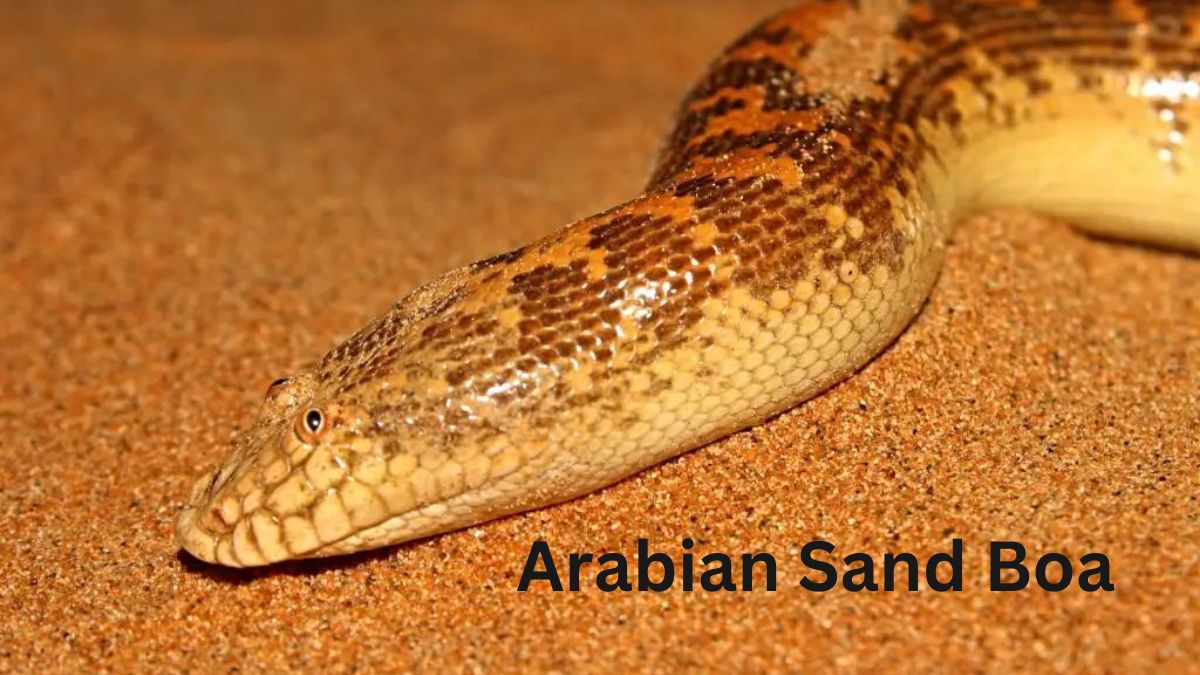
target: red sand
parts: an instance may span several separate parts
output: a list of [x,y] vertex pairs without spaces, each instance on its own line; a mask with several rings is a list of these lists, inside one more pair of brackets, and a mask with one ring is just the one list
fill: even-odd
[[[802,667],[1135,670],[1195,668],[1200,612],[1200,259],[1086,239],[1060,224],[1015,212],[974,219],[959,230],[934,297],[911,331],[863,372],[826,395],[773,421],[574,503],[379,553],[255,573],[211,569],[178,554],[171,523],[191,482],[254,413],[267,382],[319,355],[424,278],[517,244],[634,193],[678,99],[717,49],[778,2],[562,3],[541,1],[368,5],[205,3],[203,12],[172,4],[25,3],[0,9],[0,555],[0,670],[306,668],[609,670],[614,667],[734,665],[749,670]],[[696,537],[701,551],[771,551],[779,560],[781,589],[773,594],[514,592],[531,540],[547,538],[555,552],[632,550],[639,535],[675,552],[682,536]],[[957,536],[967,542],[966,589],[963,593],[812,593],[800,589],[799,545],[823,537],[845,551],[941,551]],[[1115,593],[984,591],[983,549],[991,539],[1020,539],[1034,552],[1105,553],[1113,560]]]

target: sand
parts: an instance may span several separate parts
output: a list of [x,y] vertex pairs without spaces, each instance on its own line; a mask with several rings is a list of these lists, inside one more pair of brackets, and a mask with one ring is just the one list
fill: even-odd
[[[651,667],[1008,669],[1129,671],[1196,668],[1200,617],[1200,258],[1088,239],[1062,224],[1016,211],[975,217],[957,232],[936,292],[912,329],[863,372],[819,398],[774,420],[573,503],[378,553],[252,572],[206,567],[176,550],[171,524],[192,481],[252,416],[269,381],[309,362],[418,283],[443,270],[506,249],[637,192],[677,100],[711,55],[778,2],[425,2],[363,5],[196,3],[192,9],[166,3],[13,3],[0,10],[0,659],[0,670],[463,669],[594,671]],[[685,535],[703,552],[769,551],[779,562],[776,593],[630,593],[514,591],[531,542],[545,538],[555,551],[634,552],[638,536],[674,554]],[[963,592],[815,593],[801,589],[800,546],[818,538],[846,552],[908,551],[923,557],[949,548],[954,537],[965,541]],[[1021,540],[1033,554],[1103,552],[1111,559],[1114,592],[988,592],[983,551],[995,539]]]

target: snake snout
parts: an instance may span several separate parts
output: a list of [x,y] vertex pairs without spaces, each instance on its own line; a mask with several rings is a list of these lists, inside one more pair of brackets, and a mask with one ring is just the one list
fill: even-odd
[[188,502],[176,518],[175,535],[178,544],[196,558],[210,563],[225,562],[219,559],[217,550],[221,540],[229,538],[241,513],[235,513],[230,500],[221,501],[222,494],[236,472],[236,465],[226,463],[217,466],[196,480],[192,487]]
[[200,560],[235,567],[257,566],[293,557],[295,553],[285,544],[281,518],[277,515],[304,510],[308,502],[303,500],[312,490],[303,471],[295,471],[292,463],[302,461],[310,450],[298,441],[290,426],[266,422],[254,427],[235,441],[228,455],[216,466],[193,484],[190,499],[176,520],[176,539],[180,546]]

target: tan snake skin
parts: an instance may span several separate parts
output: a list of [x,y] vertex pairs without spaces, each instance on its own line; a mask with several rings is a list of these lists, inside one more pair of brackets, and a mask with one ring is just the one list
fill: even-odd
[[353,552],[423,537],[580,496],[792,407],[849,375],[891,342],[917,314],[937,277],[948,227],[966,212],[1003,205],[1025,206],[1072,221],[1090,232],[1200,249],[1200,184],[1194,126],[1200,119],[1200,4],[1178,0],[949,0],[840,2],[810,3],[764,21],[727,49],[686,97],[652,179],[643,195],[516,250],[450,272],[417,290],[324,357],[315,370],[275,382],[256,422],[211,473],[198,480],[177,524],[178,543],[201,560],[237,567]]

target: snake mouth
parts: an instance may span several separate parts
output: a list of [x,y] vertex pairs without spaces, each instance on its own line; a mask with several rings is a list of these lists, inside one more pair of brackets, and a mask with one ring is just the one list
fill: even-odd
[[[174,536],[178,546],[195,558],[206,563],[237,568],[258,567],[292,559],[321,557],[344,550],[343,540],[352,539],[358,530],[350,528],[342,536],[325,540],[318,537],[313,513],[304,508],[283,518],[263,504],[271,497],[264,497],[265,488],[257,482],[245,491],[238,487],[254,474],[252,465],[241,466],[225,464],[199,479],[193,488],[191,497],[178,514],[175,521]],[[328,490],[324,493],[338,503],[337,495]]]
[[181,510],[175,524],[175,539],[179,547],[195,558],[205,563],[236,568],[260,567],[291,559],[319,558],[354,551],[355,547],[346,543],[353,541],[356,533],[351,533],[339,539],[324,543],[311,550],[299,554],[291,553],[266,557],[267,552],[281,553],[281,551],[264,547],[253,527],[242,523],[234,527],[232,533],[219,533],[208,530],[202,523],[204,510],[190,504]]
[[[203,523],[206,510],[190,503],[179,512],[175,525],[175,539],[179,547],[195,558],[205,563],[236,568],[260,567],[293,558],[321,557],[325,549],[336,548],[340,541],[328,543],[301,555],[286,553],[275,548],[264,547],[252,525],[244,519],[235,524],[230,532],[217,532],[209,529]],[[277,553],[268,558],[267,552]]]
[[249,522],[243,518],[228,532],[218,532],[211,530],[204,525],[206,510],[189,505],[180,512],[176,520],[175,537],[179,546],[194,558],[206,563],[237,568],[264,566],[293,556],[272,556],[269,560],[265,555]]

